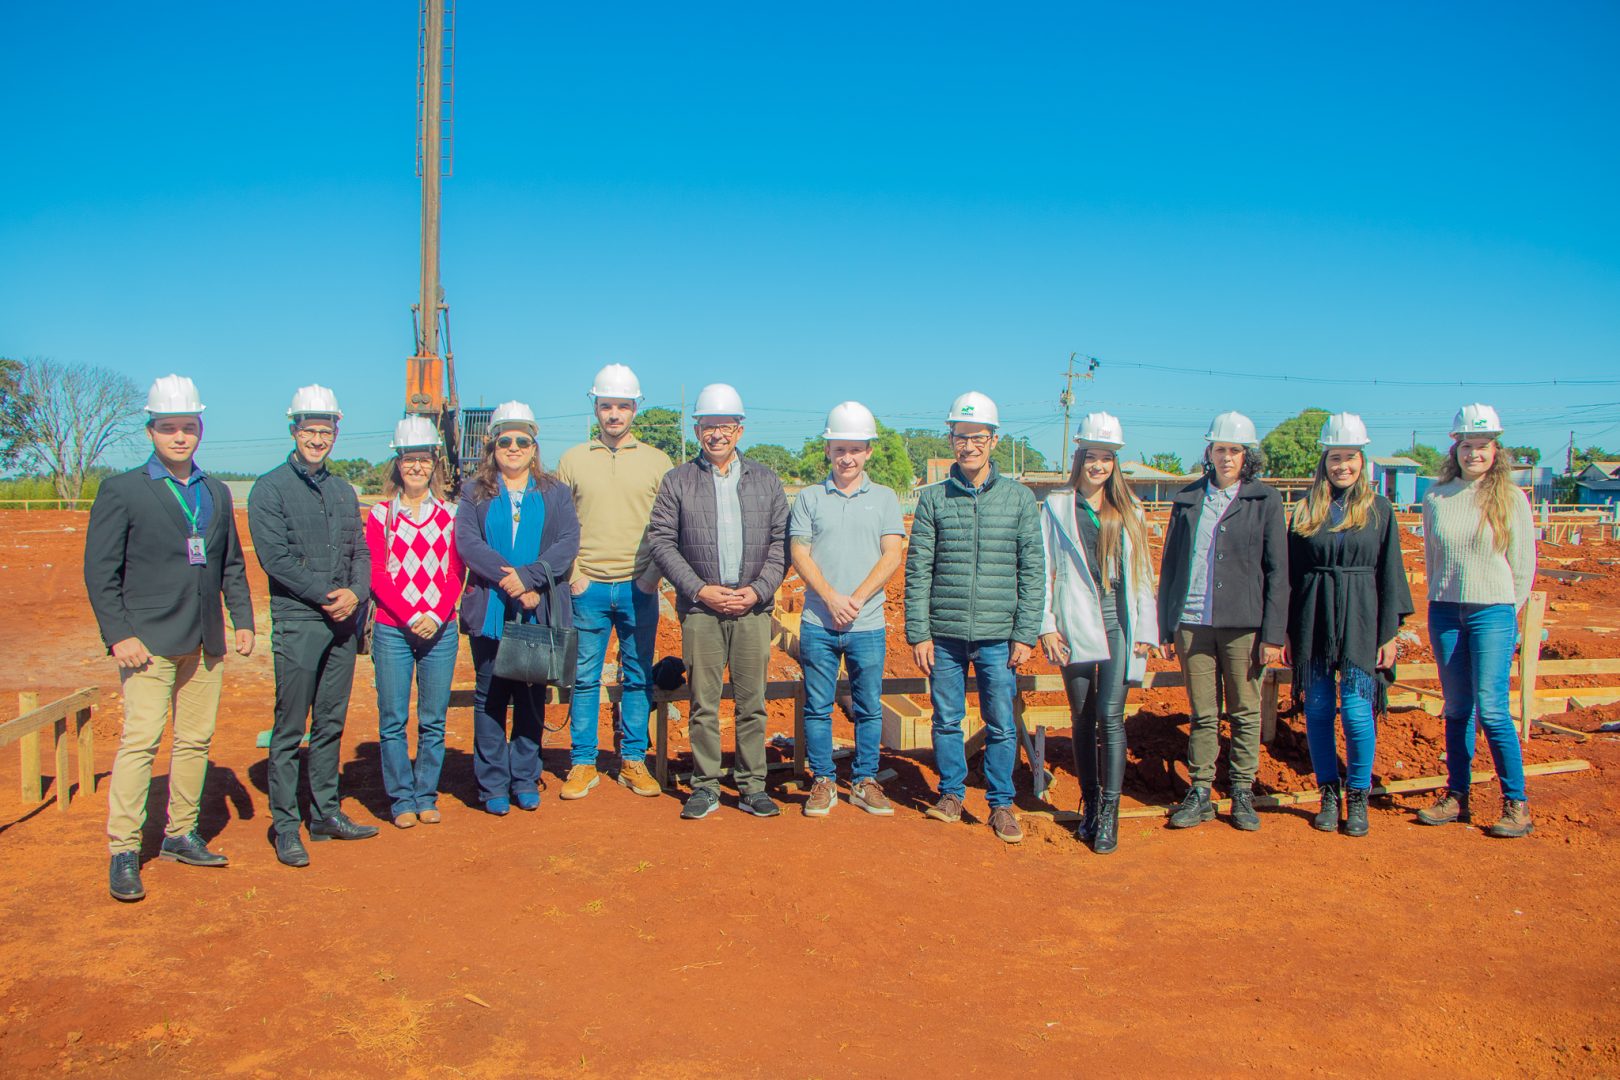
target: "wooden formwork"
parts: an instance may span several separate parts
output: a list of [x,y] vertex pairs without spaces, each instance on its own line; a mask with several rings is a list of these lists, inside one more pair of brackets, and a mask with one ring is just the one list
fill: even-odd
[[[78,753],[78,786],[81,796],[95,791],[93,709],[99,702],[100,689],[86,688],[43,706],[38,705],[38,695],[30,691],[19,694],[20,715],[0,727],[0,746],[18,742],[21,756],[21,796],[24,806],[39,802],[44,798],[41,734],[47,727],[53,731],[54,784],[57,807],[65,812],[70,806],[70,742],[76,742]],[[68,738],[71,723],[74,738]]]

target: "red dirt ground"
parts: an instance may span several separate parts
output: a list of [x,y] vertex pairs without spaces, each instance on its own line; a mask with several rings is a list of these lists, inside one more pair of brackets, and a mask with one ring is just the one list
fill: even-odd
[[[1530,780],[1538,831],[1524,842],[1493,842],[1476,828],[1424,829],[1411,823],[1420,797],[1375,800],[1372,835],[1358,842],[1311,831],[1308,807],[1267,811],[1260,834],[1240,834],[1220,822],[1180,835],[1144,818],[1125,821],[1119,854],[1099,860],[1052,822],[1026,815],[1024,845],[1003,847],[982,826],[944,827],[917,813],[935,778],[929,753],[885,754],[901,809],[891,820],[866,817],[845,804],[828,820],[803,819],[792,788],[784,818],[759,822],[729,808],[702,824],[677,822],[677,799],[641,800],[609,781],[583,802],[559,803],[553,781],[538,814],[495,819],[474,810],[468,709],[451,712],[442,825],[314,848],[308,871],[279,867],[268,845],[263,755],[253,737],[268,725],[273,692],[267,635],[251,659],[231,658],[201,825],[233,865],[218,872],[148,861],[146,902],[119,906],[105,896],[105,784],[119,725],[117,681],[84,601],[79,562],[86,514],[1,512],[0,588],[11,614],[0,625],[6,669],[0,719],[25,689],[47,701],[86,684],[104,688],[96,720],[98,788],[66,812],[18,801],[16,751],[0,749],[0,1076],[577,1076],[1246,1075],[1262,1069],[1319,1075],[1620,1075],[1617,895],[1620,738],[1537,735],[1527,759],[1586,758],[1592,771]],[[1598,571],[1606,580],[1566,585],[1549,581],[1549,656],[1620,656],[1620,614],[1619,543],[1589,541],[1580,548],[1543,548],[1543,565]],[[1159,802],[1179,794],[1186,716],[1179,690],[1150,690],[1129,723],[1128,802]],[[345,742],[345,808],[358,819],[384,824],[371,674],[362,660]],[[1381,723],[1378,778],[1434,774],[1443,744],[1439,720],[1406,708]],[[1262,787],[1287,792],[1312,786],[1299,718],[1285,716],[1263,762]],[[1048,745],[1058,777],[1050,805],[1033,802],[1022,766],[1020,810],[1072,809],[1076,791],[1062,731]],[[1551,718],[1586,732],[1620,715],[1612,704]],[[160,756],[145,854],[160,840],[165,761]],[[891,635],[891,675],[916,674],[901,637]],[[547,772],[566,768],[566,736],[548,740]],[[269,629],[262,577],[250,560],[262,631]],[[791,706],[772,704],[773,729],[791,733]],[[660,630],[660,654],[679,648],[672,625]],[[775,657],[773,678],[796,677],[792,660]],[[983,821],[983,792],[969,788],[969,812]]]

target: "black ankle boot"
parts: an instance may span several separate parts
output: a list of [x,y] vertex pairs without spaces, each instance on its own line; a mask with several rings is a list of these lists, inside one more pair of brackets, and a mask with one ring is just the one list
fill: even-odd
[[1083,843],[1092,843],[1096,837],[1100,796],[1096,790],[1082,790],[1082,813],[1080,822],[1076,825],[1076,838]]
[[1101,797],[1092,849],[1097,854],[1111,854],[1117,847],[1118,827],[1119,795]]
[[1333,782],[1320,786],[1320,809],[1313,819],[1313,827],[1319,831],[1334,832],[1339,828],[1339,810],[1341,790],[1341,783]]
[[1367,835],[1369,828],[1367,809],[1368,789],[1345,789],[1346,819],[1343,832],[1348,836],[1359,837]]

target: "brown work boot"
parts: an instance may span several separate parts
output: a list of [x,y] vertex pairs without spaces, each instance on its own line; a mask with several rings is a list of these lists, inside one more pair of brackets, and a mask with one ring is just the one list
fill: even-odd
[[942,794],[933,806],[925,811],[925,816],[940,821],[950,823],[960,822],[963,804],[961,797],[949,794]]
[[1023,836],[1017,817],[1009,807],[998,807],[991,811],[989,824],[996,837],[1006,843],[1011,844],[1021,843]]
[[803,808],[803,816],[818,817],[827,817],[837,805],[837,789],[834,777],[828,776],[819,776],[814,779],[808,799]]
[[1417,815],[1418,822],[1427,825],[1444,825],[1456,822],[1466,822],[1470,821],[1469,804],[1469,793],[1465,791],[1459,792],[1449,789],[1442,789],[1437,799],[1431,806],[1421,809]]
[[661,792],[659,784],[644,763],[628,761],[621,763],[617,781],[637,795],[645,797],[657,797]]
[[1533,825],[1526,800],[1504,799],[1502,815],[1487,831],[1489,835],[1499,838],[1520,838],[1533,832]]
[[865,779],[852,784],[849,797],[851,803],[870,814],[885,816],[892,816],[894,812],[892,804],[885,794],[880,784],[874,779]]
[[595,766],[585,765],[576,765],[570,769],[559,797],[564,800],[575,800],[584,798],[600,782],[600,776]]

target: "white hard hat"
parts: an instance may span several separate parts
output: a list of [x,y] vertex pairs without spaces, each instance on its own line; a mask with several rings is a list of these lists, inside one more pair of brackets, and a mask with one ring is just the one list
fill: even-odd
[[1359,415],[1347,412],[1332,414],[1324,423],[1320,431],[1319,440],[1324,449],[1331,448],[1362,448],[1371,442],[1364,423]]
[[699,393],[692,413],[693,417],[716,416],[736,416],[739,420],[745,418],[743,402],[735,388],[726,383],[715,383],[704,386]]
[[1496,410],[1490,405],[1476,403],[1463,406],[1455,415],[1452,426],[1451,434],[1458,437],[1472,435],[1500,435],[1504,429]]
[[628,366],[616,363],[607,365],[597,372],[588,395],[593,398],[603,398],[628,399],[639,403],[643,398],[638,378]]
[[1092,446],[1117,450],[1124,446],[1122,427],[1118,418],[1104,411],[1091,413],[1082,418],[1074,441],[1081,446]]
[[1212,443],[1217,442],[1239,444],[1249,447],[1259,446],[1259,441],[1253,421],[1243,414],[1235,411],[1228,411],[1217,415],[1212,422],[1206,435],[1206,441]]
[[305,416],[329,416],[340,421],[343,415],[333,391],[316,383],[308,386],[300,387],[295,393],[286,415],[292,419]]
[[508,428],[524,428],[533,436],[538,436],[538,424],[530,407],[523,403],[515,400],[502,403],[495,408],[490,418],[488,434],[492,438]]
[[946,419],[948,425],[957,422],[967,422],[983,424],[993,429],[999,427],[999,414],[995,402],[985,394],[975,391],[969,391],[956,398]]
[[389,448],[397,452],[428,449],[439,450],[441,445],[440,435],[435,424],[429,418],[419,415],[403,417],[396,425]]
[[184,415],[200,415],[205,407],[201,402],[196,386],[190,378],[174,374],[157,378],[149,390],[145,410],[150,417]]
[[837,405],[829,412],[823,438],[827,440],[873,440],[877,438],[876,422],[872,413],[863,405],[854,401],[846,401]]

